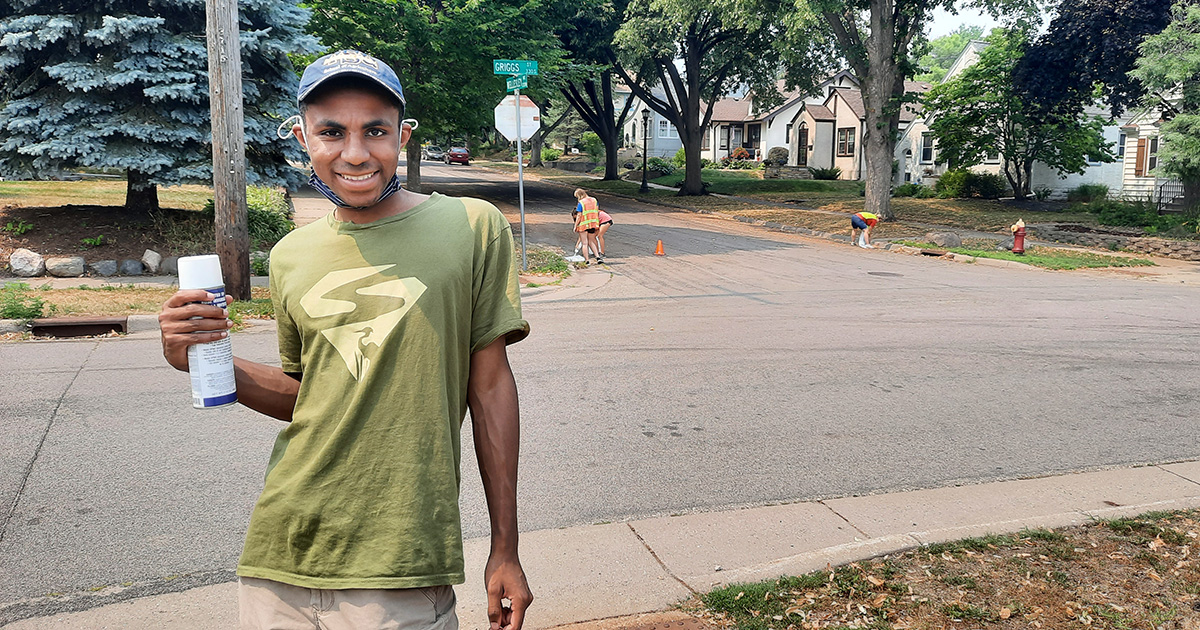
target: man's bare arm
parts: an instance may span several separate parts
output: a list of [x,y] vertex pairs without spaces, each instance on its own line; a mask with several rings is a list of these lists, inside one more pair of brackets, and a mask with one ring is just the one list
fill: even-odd
[[[169,364],[181,371],[188,371],[187,348],[192,345],[211,342],[226,337],[232,324],[225,310],[215,306],[197,303],[212,299],[204,290],[183,290],[177,292],[165,302],[159,318],[164,356]],[[238,401],[249,408],[274,418],[290,422],[299,389],[299,375],[287,374],[281,369],[235,357],[234,364]]]
[[[501,338],[471,356],[467,398],[472,418],[475,447],[491,522],[491,549],[484,577],[488,600],[488,616],[492,630],[520,630],[526,610],[533,599],[518,557],[516,488],[519,452],[519,409],[516,385],[507,359],[505,338]],[[501,602],[505,597],[512,602],[511,610],[502,607]]]

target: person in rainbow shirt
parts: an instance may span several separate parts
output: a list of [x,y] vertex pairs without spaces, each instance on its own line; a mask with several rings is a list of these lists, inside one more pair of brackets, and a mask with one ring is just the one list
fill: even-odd
[[861,230],[856,244],[860,247],[870,249],[875,247],[871,243],[871,233],[873,229],[879,222],[879,216],[875,214],[867,212],[861,212],[851,216],[851,240],[854,241],[854,236],[855,230]]

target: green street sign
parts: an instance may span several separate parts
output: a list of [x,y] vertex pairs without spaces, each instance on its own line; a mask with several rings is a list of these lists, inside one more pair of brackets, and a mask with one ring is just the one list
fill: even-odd
[[528,84],[526,75],[522,75],[510,77],[506,80],[507,90],[523,89],[527,87]]
[[538,75],[538,62],[534,60],[493,60],[494,75]]

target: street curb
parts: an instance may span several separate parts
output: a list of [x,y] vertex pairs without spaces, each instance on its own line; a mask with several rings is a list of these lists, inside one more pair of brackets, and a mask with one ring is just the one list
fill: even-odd
[[[679,515],[636,518],[624,522],[522,532],[522,558],[538,598],[529,628],[554,628],[671,610],[681,602],[720,586],[805,574],[947,541],[1040,528],[1059,528],[1151,512],[1200,508],[1200,460],[1095,470],[1059,475]],[[147,584],[123,593],[118,589],[65,595],[61,609],[42,609],[45,598],[0,604],[0,616],[16,630],[128,628],[161,628],[161,620],[182,612],[206,622],[172,626],[190,629],[213,627],[236,617],[236,594],[229,571],[194,574],[198,580],[167,594],[162,584]],[[457,589],[462,629],[487,628],[482,572],[488,549],[487,538],[465,540],[468,582]],[[218,583],[229,585],[216,590],[195,587]]]
[[13,319],[0,319],[0,334],[7,333],[21,333],[26,332],[30,329],[25,320]]
[[127,317],[126,330],[127,334],[134,334],[144,332],[153,332],[157,333],[159,329],[158,319],[156,315],[141,314],[139,315],[131,315]]

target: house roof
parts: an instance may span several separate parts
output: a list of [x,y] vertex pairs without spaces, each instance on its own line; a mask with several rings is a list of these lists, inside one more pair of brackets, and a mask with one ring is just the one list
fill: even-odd
[[[865,107],[861,91],[847,88],[840,88],[831,93],[831,98],[835,95],[840,96],[854,114],[861,119],[865,119]],[[909,103],[902,107],[900,115],[900,122],[909,123],[919,117],[923,109],[921,105],[914,103]],[[905,94],[928,92],[933,85],[927,82],[905,81]]]
[[804,108],[815,121],[835,120],[835,116],[827,107],[820,105],[814,105],[808,104]]
[[741,122],[754,119],[750,114],[750,98],[744,98],[740,99],[732,98],[724,98],[717,101],[713,104],[713,114],[710,122]]

